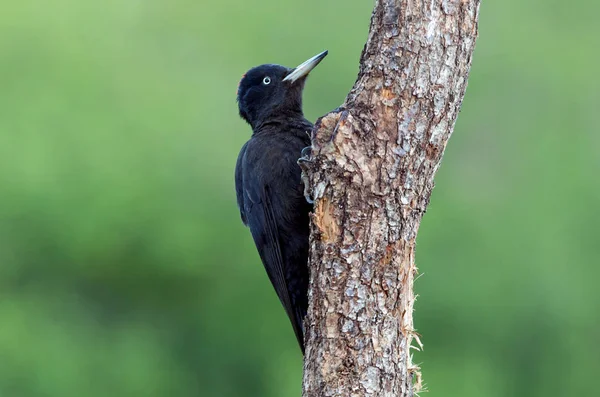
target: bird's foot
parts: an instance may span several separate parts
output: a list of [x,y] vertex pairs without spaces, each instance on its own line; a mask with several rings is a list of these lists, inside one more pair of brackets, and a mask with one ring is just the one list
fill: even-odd
[[308,203],[313,204],[314,202],[311,196],[310,191],[310,184],[308,178],[308,165],[313,162],[311,155],[311,146],[306,146],[308,147],[303,148],[301,152],[301,157],[297,161],[298,165],[300,166],[302,170],[301,179],[304,185],[304,196]]
[[311,146],[307,146],[302,149],[301,154],[297,161],[298,164],[301,168],[304,171],[308,169],[308,165],[313,162],[313,160],[311,156],[311,151],[312,147]]
[[350,112],[342,107],[336,109],[336,111],[342,112],[331,135],[330,139],[330,143],[334,141],[337,135],[339,127],[345,120],[347,117],[349,113]]
[[305,161],[311,161],[310,157],[311,153],[312,146],[307,146],[302,149],[301,154],[300,160]]

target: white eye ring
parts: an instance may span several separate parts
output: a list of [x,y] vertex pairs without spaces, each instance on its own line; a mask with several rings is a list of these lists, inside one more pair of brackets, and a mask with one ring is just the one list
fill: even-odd
[[264,76],[263,83],[263,84],[267,85],[270,84],[271,80],[270,77],[266,76],[265,78]]

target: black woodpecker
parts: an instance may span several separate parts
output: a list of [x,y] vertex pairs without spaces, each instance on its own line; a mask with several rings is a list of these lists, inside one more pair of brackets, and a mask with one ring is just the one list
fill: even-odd
[[260,257],[270,280],[291,322],[300,347],[304,354],[304,334],[303,321],[308,307],[308,268],[309,216],[312,206],[305,199],[300,167],[297,163],[303,149],[310,146],[310,133],[314,125],[304,118],[302,107],[302,95],[305,82],[310,71],[328,54],[324,51],[293,69],[278,65],[266,64],[252,68],[243,76],[239,84],[237,95],[240,116],[250,124],[253,132],[251,137],[242,148],[237,159],[235,178],[237,201],[243,223],[249,227]]

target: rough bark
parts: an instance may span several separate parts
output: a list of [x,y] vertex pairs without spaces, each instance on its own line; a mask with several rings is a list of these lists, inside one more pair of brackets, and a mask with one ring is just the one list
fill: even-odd
[[430,198],[434,179],[463,100],[477,33],[479,0],[377,0],[372,17],[369,36],[361,57],[359,76],[353,88],[340,108],[320,119],[315,126],[311,155],[300,160],[309,195],[316,201],[312,218],[310,249],[310,306],[306,321],[307,341],[303,385],[305,397],[343,396],[412,396],[422,388],[419,367],[412,363],[411,344],[420,342],[413,325],[413,281],[417,270],[414,259],[417,230]]

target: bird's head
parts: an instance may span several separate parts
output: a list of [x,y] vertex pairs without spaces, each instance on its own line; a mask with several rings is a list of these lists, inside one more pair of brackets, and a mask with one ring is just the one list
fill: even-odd
[[304,62],[296,68],[291,69],[280,65],[266,64],[252,68],[243,76],[239,84],[237,95],[240,116],[248,122],[253,128],[273,117],[302,116],[302,92],[306,78],[312,69],[318,65],[328,52],[324,51]]

